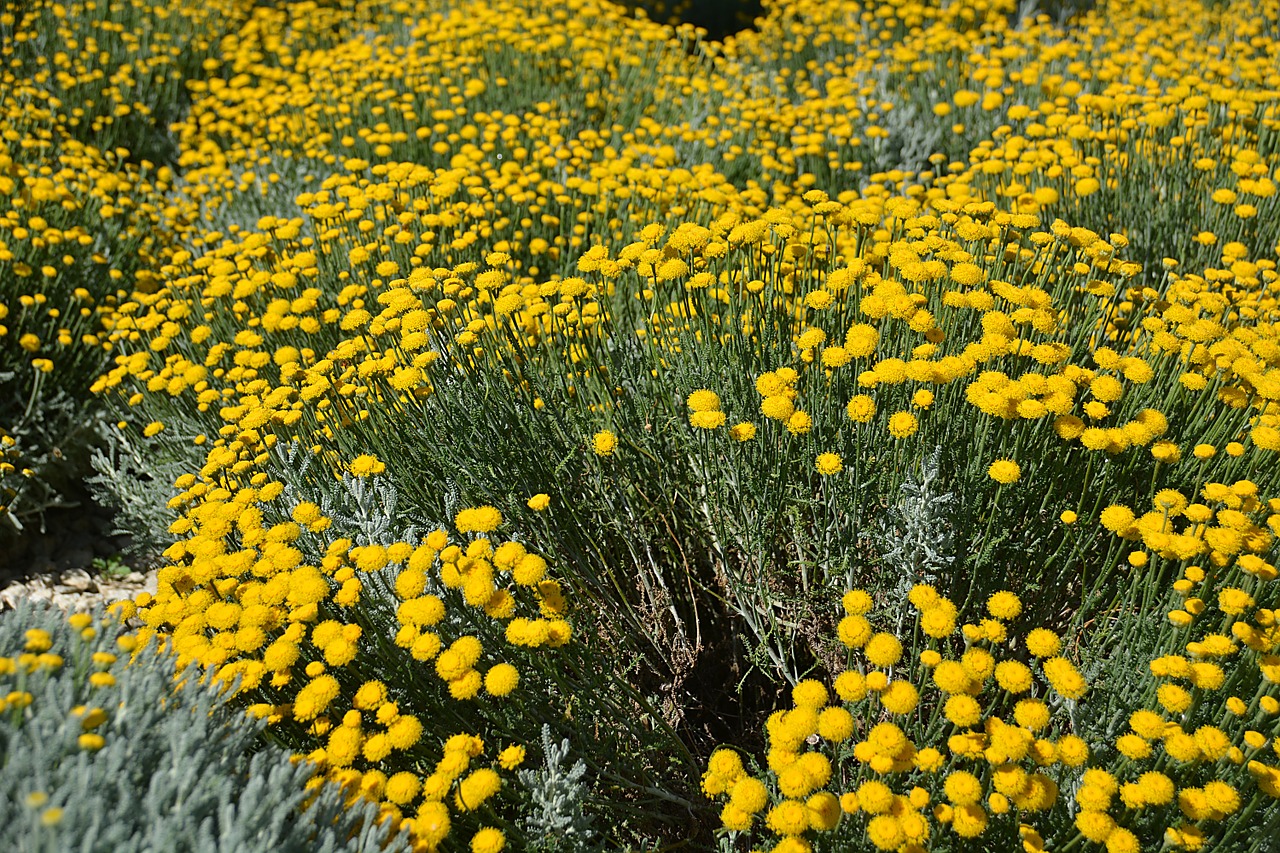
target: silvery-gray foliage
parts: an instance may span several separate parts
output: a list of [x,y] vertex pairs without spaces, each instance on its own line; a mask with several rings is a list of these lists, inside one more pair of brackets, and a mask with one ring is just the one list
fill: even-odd
[[[116,678],[114,686],[93,688],[88,681],[94,651],[119,652],[114,643],[120,631],[113,621],[95,617],[96,637],[84,641],[62,612],[33,604],[0,616],[0,651],[15,655],[23,649],[25,632],[36,627],[48,631],[65,663],[59,670],[0,675],[0,696],[15,690],[30,690],[35,700],[26,709],[8,708],[0,713],[0,850],[123,853],[198,851],[202,853],[339,853],[343,851],[406,853],[411,847],[403,835],[389,839],[371,803],[345,809],[341,789],[327,783],[317,792],[303,787],[314,771],[306,762],[294,763],[286,752],[260,742],[263,724],[222,701],[220,689],[200,680],[198,670],[190,668],[176,680],[171,660],[148,648],[131,664],[126,654],[104,669]],[[80,718],[69,711],[79,705],[103,707],[109,719],[95,730],[105,738],[105,746],[95,753],[79,748]]]
[[327,471],[311,472],[317,458],[299,443],[293,442],[278,446],[276,452],[283,464],[277,468],[285,485],[285,497],[291,506],[304,501],[315,502],[335,526],[351,536],[355,545],[391,544],[397,541],[413,541],[420,532],[415,525],[405,525],[397,511],[398,493],[390,477],[356,477],[344,472],[340,480],[334,480]]
[[[78,491],[79,482],[87,468],[89,453],[106,425],[101,413],[92,411],[65,388],[47,382],[42,372],[30,378],[21,371],[0,370],[0,410],[0,432],[14,443],[0,452],[0,461],[7,461],[30,474],[0,476],[0,526],[0,546],[30,525],[41,528],[45,510],[65,507]],[[32,380],[29,388],[22,384],[26,379]]]
[[943,129],[937,121],[926,120],[918,106],[909,102],[886,113],[883,119],[885,127],[889,134],[888,140],[884,145],[886,159],[897,168],[909,171],[920,171],[927,168],[929,156],[941,149],[944,138]]
[[530,794],[533,810],[524,822],[531,849],[560,852],[597,850],[591,819],[585,812],[583,805],[588,786],[582,781],[587,768],[580,758],[570,767],[565,765],[571,749],[567,738],[557,743],[552,740],[549,726],[544,724],[541,736],[546,766],[538,770],[521,770],[517,775]]
[[96,473],[85,479],[98,504],[116,508],[113,535],[130,535],[132,544],[128,551],[131,556],[139,557],[160,552],[176,539],[168,530],[176,514],[160,497],[177,493],[171,486],[177,477],[191,468],[191,459],[165,458],[154,449],[141,447],[128,439],[125,434],[113,427],[101,429],[102,446],[92,448],[89,463]]
[[953,492],[943,492],[939,484],[941,448],[937,448],[932,454],[921,459],[918,470],[912,473],[900,486],[898,494],[882,519],[875,537],[875,542],[885,566],[897,580],[897,586],[890,591],[899,606],[904,602],[912,586],[919,583],[937,584],[955,562],[952,510],[956,497]]

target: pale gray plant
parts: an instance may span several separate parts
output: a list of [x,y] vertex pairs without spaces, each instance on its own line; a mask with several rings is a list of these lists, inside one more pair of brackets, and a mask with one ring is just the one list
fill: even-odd
[[907,477],[880,522],[874,540],[886,568],[897,584],[886,592],[893,596],[895,605],[901,608],[913,584],[936,584],[951,568],[955,561],[953,513],[957,495],[942,490],[939,480],[941,471],[941,448],[936,448],[933,453],[921,459],[918,468]]
[[[132,661],[114,645],[120,630],[115,621],[93,614],[96,635],[86,638],[70,626],[63,612],[41,605],[25,605],[0,617],[0,651],[13,654],[23,650],[28,630],[41,629],[52,635],[52,652],[64,657],[60,669],[0,674],[0,696],[19,689],[33,694],[29,706],[0,711],[0,849],[8,851],[76,851],[80,853],[187,853],[373,853],[407,853],[411,846],[404,834],[389,839],[387,827],[377,823],[373,803],[344,806],[344,794],[335,784],[309,790],[304,786],[316,769],[307,762],[293,762],[287,752],[261,742],[264,723],[225,701],[223,690],[204,681],[194,666],[175,679],[172,659],[148,648]],[[93,729],[105,742],[96,752],[82,747],[78,740],[84,730],[77,706],[102,707],[106,720]],[[116,683],[96,687],[88,681],[93,671],[110,673]],[[93,653],[119,653],[115,663],[93,663]]]
[[90,464],[95,472],[84,480],[97,503],[117,509],[112,535],[128,535],[132,540],[126,555],[136,558],[159,553],[176,539],[168,530],[177,514],[161,498],[178,493],[172,484],[182,473],[199,467],[199,460],[157,453],[154,448],[143,448],[113,426],[105,426],[100,431],[102,443],[91,451]]
[[598,850],[591,818],[583,809],[588,788],[583,780],[587,767],[580,758],[571,767],[566,765],[570,750],[569,740],[565,739],[557,743],[551,737],[550,727],[544,724],[541,735],[546,767],[536,770],[520,770],[517,776],[529,792],[533,810],[524,820],[530,850],[564,853]]
[[[889,135],[884,144],[884,162],[903,170],[916,172],[928,167],[928,157],[941,149],[944,138],[944,129],[938,121],[931,116],[926,117],[915,104],[899,102],[895,108],[886,112],[882,120]],[[892,103],[888,98],[889,92],[885,92],[885,101]]]
[[284,496],[290,507],[306,500],[318,505],[323,513],[357,545],[388,544],[398,541],[411,541],[419,535],[419,527],[404,523],[397,509],[399,497],[391,478],[378,476],[356,477],[344,471],[340,480],[335,480],[326,472],[311,473],[316,457],[295,441],[285,445],[277,445],[276,453],[282,463],[276,468],[285,487]]

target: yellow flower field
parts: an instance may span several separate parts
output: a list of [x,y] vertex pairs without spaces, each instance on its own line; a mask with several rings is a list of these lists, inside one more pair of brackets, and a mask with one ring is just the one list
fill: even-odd
[[[158,475],[138,486],[164,523],[136,522],[163,557],[158,593],[116,606],[176,657],[209,668],[268,735],[409,834],[418,850],[687,849],[733,851],[1273,850],[1280,831],[1280,640],[1276,579],[1280,502],[1280,2],[1103,2],[1070,18],[1002,0],[768,1],[754,27],[721,40],[609,2],[309,0],[285,3],[6,2],[0,95],[0,510],[19,525],[57,493],[59,442],[96,440],[137,453]],[[548,782],[562,743],[580,784]]]

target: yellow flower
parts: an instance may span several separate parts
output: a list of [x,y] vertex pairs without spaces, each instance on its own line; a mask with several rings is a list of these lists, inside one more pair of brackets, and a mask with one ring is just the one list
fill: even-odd
[[713,430],[717,429],[725,423],[726,417],[724,413],[717,410],[712,410],[708,411],[693,411],[690,416],[689,421],[691,426],[697,429]]
[[1190,707],[1192,700],[1191,694],[1179,685],[1166,683],[1161,685],[1157,691],[1157,701],[1168,712],[1178,714]]
[[1088,747],[1084,740],[1074,735],[1066,735],[1059,739],[1057,745],[1057,754],[1061,761],[1068,766],[1073,767],[1080,766],[1088,758]]
[[839,454],[828,452],[819,455],[815,461],[815,465],[816,469],[820,475],[827,476],[839,473],[843,468],[842,460]]
[[864,647],[863,652],[869,662],[878,667],[886,668],[896,664],[901,657],[903,652],[902,643],[892,634],[882,632],[871,637]]
[[977,777],[967,771],[957,770],[948,775],[944,782],[944,791],[949,801],[954,805],[963,805],[978,802],[983,796],[983,788]]
[[850,648],[859,648],[863,646],[871,639],[873,630],[867,619],[860,615],[845,616],[838,624],[837,631],[840,641]]
[[486,505],[479,507],[461,509],[455,517],[455,527],[462,533],[490,533],[503,523],[503,518],[500,512],[494,507]]
[[847,405],[846,412],[849,419],[857,423],[868,423],[874,418],[876,411],[876,406],[872,397],[865,395],[855,395]]
[[790,397],[783,395],[765,396],[761,403],[760,410],[763,415],[771,419],[785,422],[794,414],[795,410],[794,404]]
[[1104,811],[1083,810],[1076,815],[1075,825],[1082,835],[1089,840],[1099,844],[1103,844],[1116,828],[1115,821]]
[[891,435],[898,439],[905,439],[915,434],[918,430],[918,421],[915,415],[909,412],[898,412],[890,417],[888,428]]
[[421,805],[416,814],[413,826],[415,838],[426,845],[429,849],[433,849],[448,836],[451,824],[447,805],[441,802],[428,800]]
[[549,495],[545,493],[540,493],[533,496],[526,502],[528,507],[535,512],[542,512],[548,508],[551,500]]
[[1028,651],[1037,658],[1050,658],[1058,654],[1061,647],[1061,642],[1057,635],[1047,629],[1040,628],[1032,630],[1027,636],[1026,643]]
[[1133,525],[1135,517],[1133,512],[1127,507],[1120,505],[1110,505],[1101,512],[1100,519],[1102,526],[1113,533],[1122,534]]
[[870,814],[881,814],[890,810],[894,802],[894,795],[891,789],[882,782],[873,779],[862,782],[856,793],[860,809]]
[[472,837],[471,844],[472,853],[499,853],[504,849],[506,841],[504,835],[500,830],[495,828],[486,827],[481,829]]
[[81,749],[88,751],[96,751],[102,749],[105,745],[105,741],[103,737],[96,733],[85,733],[78,736],[77,742]]
[[383,473],[387,466],[375,456],[368,454],[361,454],[351,461],[349,468],[350,473],[356,477],[364,477]]
[[878,814],[868,822],[866,831],[867,837],[878,850],[897,850],[903,845],[905,838],[901,825],[897,818],[887,814]]
[[1005,690],[1013,694],[1022,693],[1030,689],[1032,682],[1031,671],[1022,663],[1015,661],[1004,661],[996,665],[995,676],[997,683]]
[[501,751],[498,756],[499,765],[507,770],[514,770],[522,764],[526,756],[526,750],[524,746],[518,745],[512,745]]
[[872,597],[864,590],[856,589],[847,591],[842,597],[841,604],[848,615],[862,615],[870,611],[873,605]]
[[1080,197],[1086,197],[1095,193],[1100,189],[1101,185],[1099,181],[1094,178],[1084,178],[1077,181],[1074,187],[1076,195]]
[[1020,601],[1014,593],[1007,591],[1002,591],[994,594],[988,599],[987,608],[992,617],[1006,621],[1014,619],[1021,613],[1022,606]]
[[459,808],[465,811],[478,809],[481,805],[498,791],[501,786],[501,780],[496,772],[488,768],[482,768],[473,772],[460,782],[456,796],[456,802]]
[[1071,662],[1064,658],[1058,657],[1053,657],[1043,662],[1043,671],[1055,691],[1064,698],[1075,699],[1082,697],[1088,688],[1087,684]]
[[730,802],[723,807],[720,814],[721,822],[724,828],[734,831],[743,832],[750,829],[754,819],[753,815]]
[[491,695],[498,697],[506,696],[514,690],[519,682],[519,671],[513,666],[506,663],[499,663],[490,668],[484,678],[485,690]]
[[921,629],[927,636],[938,638],[949,636],[955,629],[957,615],[956,606],[946,599],[940,599],[935,605],[924,609],[921,615]]
[[728,748],[719,748],[713,752],[708,762],[708,772],[713,775],[735,779],[744,773],[741,758],[737,752]]
[[1048,725],[1051,719],[1050,712],[1043,701],[1036,699],[1022,699],[1015,705],[1014,714],[1015,720],[1019,725],[1036,732]]
[[408,772],[399,772],[389,778],[384,789],[384,796],[390,802],[400,805],[409,804],[417,795],[421,786],[420,780],[415,774]]
[[611,430],[603,430],[598,432],[593,436],[592,443],[593,452],[598,456],[602,457],[606,457],[610,455],[615,451],[617,444],[617,436]]
[[751,777],[742,777],[733,786],[730,792],[730,803],[748,814],[754,815],[761,811],[768,803],[769,795],[768,790],[762,781]]
[[964,728],[968,728],[976,725],[982,718],[981,708],[977,701],[970,696],[962,694],[951,695],[944,707],[945,717],[955,725]]
[[294,717],[301,722],[313,719],[324,712],[329,705],[339,694],[340,689],[337,681],[333,676],[325,674],[314,678],[298,692],[293,704]]
[[810,824],[808,809],[803,803],[793,800],[785,800],[772,807],[766,817],[766,825],[776,833],[783,836],[793,836],[801,834],[809,828]]
[[962,837],[972,838],[982,834],[986,827],[988,818],[986,813],[981,806],[974,803],[960,806],[954,809],[951,824],[952,830]]
[[721,402],[719,396],[710,390],[700,389],[690,393],[686,401],[688,408],[693,412],[707,412],[718,411],[721,407]]
[[901,715],[910,713],[917,707],[919,700],[919,693],[915,687],[910,681],[898,680],[891,683],[878,694],[882,706],[891,713]]
[[835,707],[824,709],[819,716],[819,725],[818,732],[821,737],[832,742],[842,742],[846,740],[852,735],[854,728],[854,721],[852,716],[846,709]]
[[1015,482],[1021,477],[1021,469],[1017,462],[1007,459],[999,459],[990,465],[988,471],[989,476],[998,483],[1007,485]]
[[388,741],[393,748],[399,750],[407,750],[418,742],[422,735],[422,725],[416,717],[407,714],[397,717],[387,730]]
[[850,670],[842,673],[835,679],[834,686],[837,693],[844,702],[858,702],[867,695],[867,688],[865,678],[861,673]]
[[46,651],[50,649],[52,645],[52,638],[49,632],[43,629],[29,629],[24,632],[24,649],[29,652],[37,653]]

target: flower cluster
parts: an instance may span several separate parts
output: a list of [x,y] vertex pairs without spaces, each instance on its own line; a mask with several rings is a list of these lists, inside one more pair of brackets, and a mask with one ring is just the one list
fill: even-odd
[[1008,627],[1023,611],[1019,597],[1005,590],[989,597],[986,619],[957,627],[957,607],[930,586],[916,585],[908,596],[917,613],[918,633],[909,647],[894,633],[876,631],[868,617],[874,599],[862,589],[845,593],[838,633],[853,665],[835,676],[830,689],[819,680],[800,680],[792,690],[793,708],[773,713],[766,725],[769,747],[765,778],[747,774],[737,753],[723,749],[712,756],[702,785],[708,797],[729,796],[720,818],[727,830],[750,831],[757,816],[780,839],[773,849],[809,850],[814,833],[834,833],[847,844],[863,839],[879,850],[922,850],[941,832],[967,838],[988,834],[996,838],[1039,837],[1035,825],[1059,804],[1061,791],[1089,759],[1089,746],[1074,732],[1067,711],[1089,688],[1074,664],[1062,655],[1059,636],[1040,627],[1018,638]]
[[[1127,729],[1088,741],[1072,731],[1075,719],[1091,713],[1088,683],[1063,652],[1060,635],[1041,627],[1012,638],[1007,626],[1022,615],[1022,602],[1010,591],[995,592],[986,602],[987,619],[961,627],[962,653],[951,659],[941,653],[955,640],[957,607],[931,587],[917,585],[908,596],[918,615],[911,649],[892,633],[875,631],[867,616],[874,599],[861,589],[846,593],[837,634],[857,665],[833,678],[835,698],[819,680],[800,681],[792,690],[793,709],[776,712],[766,724],[770,748],[765,779],[748,775],[737,752],[722,750],[712,756],[703,782],[707,796],[729,796],[720,818],[730,832],[749,831],[758,815],[781,840],[773,849],[809,850],[811,833],[835,832],[882,850],[920,850],[943,828],[963,837],[1020,838],[1027,850],[1086,839],[1111,851],[1137,851],[1153,844],[1187,850],[1247,844],[1250,828],[1234,816],[1272,807],[1280,792],[1274,722],[1280,712],[1280,635],[1274,610],[1276,569],[1257,554],[1272,547],[1280,519],[1276,502],[1262,500],[1253,481],[1205,484],[1197,504],[1171,488],[1154,495],[1154,509],[1139,519],[1127,506],[1110,505],[1099,522],[1123,540],[1142,541],[1160,559],[1182,567],[1171,591],[1179,603],[1162,627],[1146,613],[1146,629],[1159,636],[1146,671],[1128,675],[1139,686],[1128,694]],[[1148,552],[1133,551],[1126,561],[1132,569],[1148,566]],[[1211,568],[1190,564],[1201,557]]]
[[[1261,823],[1276,776],[1270,757],[1277,507],[1262,496],[1280,494],[1280,115],[1276,3],[1106,2],[1063,22],[1005,0],[769,3],[753,28],[718,41],[599,0],[374,3],[35,2],[0,8],[0,331],[0,430],[2,505],[38,480],[39,457],[76,443],[32,441],[46,382],[79,376],[156,472],[178,470],[158,593],[139,602],[146,635],[230,682],[279,739],[414,831],[421,845],[498,850],[517,830],[511,772],[541,722],[627,766],[599,768],[611,824],[639,837],[679,832],[659,804],[692,802],[705,759],[688,732],[719,729],[722,714],[761,722],[770,740],[765,773],[718,752],[704,780],[729,831],[769,830],[785,852],[831,837],[856,846],[913,850],[933,842],[1040,845],[1231,845]],[[699,672],[744,672],[739,691],[689,692]],[[792,707],[774,714],[768,698],[783,680],[795,686]],[[928,525],[903,511],[928,505]]]
[[329,534],[331,520],[312,502],[284,503],[282,484],[255,477],[259,485],[210,489],[188,477],[174,503],[185,510],[173,527],[182,537],[167,551],[156,597],[141,596],[142,638],[161,635],[182,667],[193,661],[213,671],[217,680],[235,684],[250,713],[263,719],[325,773],[315,778],[340,781],[354,798],[372,800],[430,850],[441,844],[453,827],[495,850],[503,845],[479,820],[492,812],[502,781],[524,758],[519,743],[491,752],[485,764],[486,740],[472,733],[446,737],[432,772],[423,771],[442,737],[432,721],[444,712],[481,730],[502,716],[500,704],[521,685],[520,666],[540,649],[563,647],[571,638],[566,599],[544,559],[516,541],[494,542],[484,536],[504,525],[502,515],[490,505],[459,510],[453,526],[464,538],[453,543],[445,529],[436,529],[417,542],[357,545]]

